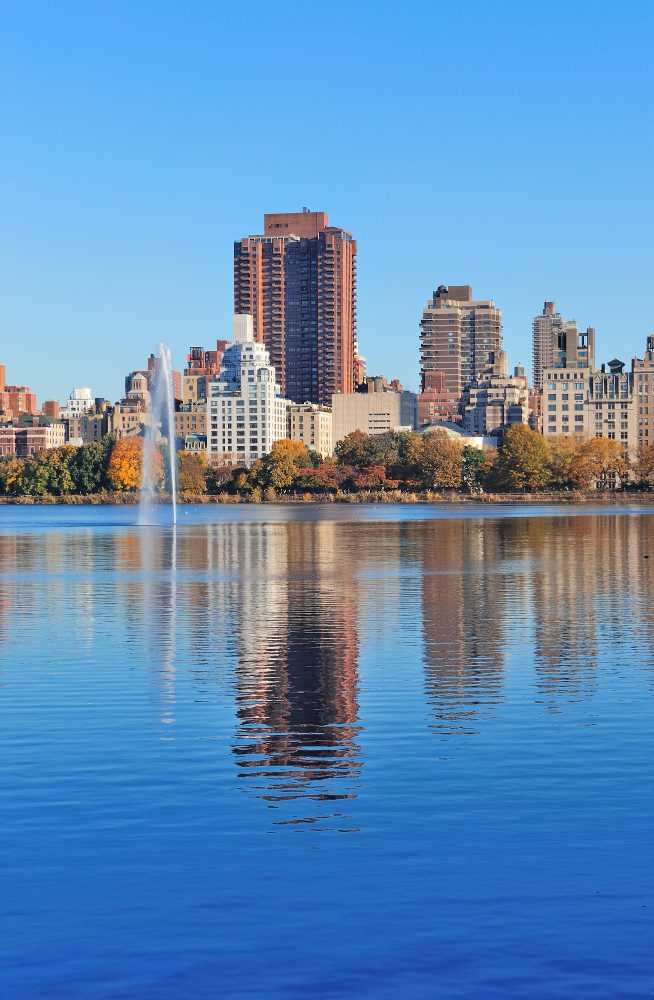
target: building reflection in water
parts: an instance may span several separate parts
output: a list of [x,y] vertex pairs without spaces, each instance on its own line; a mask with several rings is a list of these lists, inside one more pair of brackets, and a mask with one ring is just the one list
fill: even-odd
[[230,603],[239,620],[236,641],[236,710],[238,722],[234,749],[239,775],[250,791],[280,813],[276,823],[348,824],[342,802],[355,796],[361,760],[357,739],[357,650],[355,573],[338,544],[338,526],[332,522],[223,525],[227,560],[238,559],[238,582]]
[[435,728],[445,735],[472,733],[478,731],[480,717],[501,702],[504,664],[504,604],[506,580],[494,572],[502,559],[504,546],[497,522],[481,519],[458,519],[449,521],[437,520],[415,524],[415,529],[421,540],[421,563],[425,678],[427,698],[432,708]]

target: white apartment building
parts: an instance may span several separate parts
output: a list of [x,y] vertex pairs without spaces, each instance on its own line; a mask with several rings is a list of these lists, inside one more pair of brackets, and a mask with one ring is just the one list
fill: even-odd
[[274,442],[287,437],[287,410],[290,402],[282,397],[280,386],[275,380],[275,368],[270,363],[269,354],[264,345],[254,340],[252,318],[246,314],[236,314],[234,318],[234,342],[226,350],[223,356],[219,380],[209,383],[207,435],[207,453],[210,460],[235,465],[249,465],[269,452]]
[[67,402],[61,406],[60,415],[63,418],[69,418],[76,417],[89,412],[94,408],[94,401],[89,387],[78,387],[73,389]]
[[310,450],[316,452],[324,457],[331,456],[333,452],[332,431],[332,413],[330,408],[307,402],[302,404],[290,403],[288,409],[288,436],[290,440],[302,443]]

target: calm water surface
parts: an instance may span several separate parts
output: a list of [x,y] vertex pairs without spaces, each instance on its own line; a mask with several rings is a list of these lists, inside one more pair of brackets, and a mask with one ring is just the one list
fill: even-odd
[[0,995],[4,998],[398,998],[654,998],[654,516],[650,510],[406,507],[267,507],[181,507],[179,526],[136,527],[134,508],[0,508]]

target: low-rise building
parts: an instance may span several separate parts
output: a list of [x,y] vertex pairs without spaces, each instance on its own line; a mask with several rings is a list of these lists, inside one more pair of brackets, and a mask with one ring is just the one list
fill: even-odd
[[333,431],[333,446],[357,429],[372,435],[400,429],[414,429],[416,425],[417,395],[408,391],[370,391],[370,386],[367,391],[348,394],[333,394],[332,399]]
[[316,452],[324,457],[331,456],[333,452],[332,433],[332,413],[330,409],[321,405],[306,402],[301,404],[290,403],[288,407],[288,436],[290,440],[301,442],[310,450]]
[[27,458],[44,451],[50,450],[65,445],[65,431],[64,424],[60,422],[51,422],[45,425],[29,426],[4,426],[0,428],[0,456],[4,457],[14,455],[19,458]]

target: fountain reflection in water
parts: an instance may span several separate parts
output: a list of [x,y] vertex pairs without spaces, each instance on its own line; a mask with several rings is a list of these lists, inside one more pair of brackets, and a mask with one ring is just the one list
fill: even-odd
[[172,366],[170,349],[161,342],[157,349],[157,360],[150,397],[150,407],[145,429],[143,454],[141,495],[139,509],[139,523],[146,524],[151,523],[155,491],[157,486],[156,464],[156,453],[161,435],[165,442],[165,451],[167,459],[167,469],[172,508],[172,524],[177,525],[177,471],[175,437],[174,405],[172,383]]

